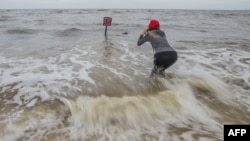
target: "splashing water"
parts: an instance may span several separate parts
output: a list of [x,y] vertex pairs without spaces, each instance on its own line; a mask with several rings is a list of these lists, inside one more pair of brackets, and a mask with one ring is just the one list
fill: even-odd
[[[249,63],[249,40],[247,36],[249,32],[248,23],[249,11],[214,11],[150,10],[53,10],[0,10],[0,104],[0,140],[7,141],[13,140],[28,141],[62,140],[123,141],[131,140],[140,141],[171,140],[200,141],[223,140],[223,124],[250,124],[250,101],[249,92],[250,86]],[[152,53],[150,45],[146,44],[141,48],[134,47],[140,30],[151,17],[160,19],[163,29],[168,29],[169,40],[178,52],[179,59],[173,66],[166,71],[166,78],[158,78],[148,79],[152,66]],[[113,14],[114,23],[107,39],[103,39],[102,28],[96,19],[107,14]],[[88,17],[88,23],[83,19],[79,19],[79,14]],[[193,19],[192,23],[184,22],[187,17]],[[124,17],[130,19],[124,23]],[[129,35],[123,35],[124,30]],[[140,20],[134,21],[135,17]]]

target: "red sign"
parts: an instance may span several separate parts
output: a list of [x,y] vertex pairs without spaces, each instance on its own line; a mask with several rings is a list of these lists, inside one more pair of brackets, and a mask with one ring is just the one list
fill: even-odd
[[104,17],[103,21],[103,25],[106,26],[111,26],[112,18],[110,17]]

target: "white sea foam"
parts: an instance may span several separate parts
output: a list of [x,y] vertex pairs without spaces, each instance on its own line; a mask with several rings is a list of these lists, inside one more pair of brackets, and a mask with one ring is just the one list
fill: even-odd
[[[223,140],[223,124],[242,124],[249,123],[250,101],[249,93],[250,85],[249,39],[246,37],[249,33],[249,11],[227,11],[137,10],[1,10],[0,15],[0,111],[0,140],[6,141],[13,140],[117,140],[125,141],[130,140],[171,140],[175,141],[184,140],[196,141],[213,140]],[[166,71],[166,79],[148,79],[153,65],[153,54],[151,46],[147,43],[140,47],[136,46],[137,39],[150,18],[157,18],[162,22],[161,27],[167,34],[169,43],[178,51],[178,61]],[[108,29],[108,38],[103,37],[104,28],[100,22],[103,16],[112,15],[114,24]],[[192,20],[185,22],[187,18]],[[127,35],[121,34],[127,31]]]
[[[147,95],[147,94],[136,96],[108,97],[104,95],[97,97],[85,96],[81,96],[74,100],[70,100],[65,98],[60,98],[69,109],[71,114],[68,121],[75,127],[77,127],[78,131],[74,131],[71,135],[73,139],[85,139],[89,136],[102,135],[111,140],[115,133],[117,134],[116,139],[123,140],[122,134],[126,134],[124,141],[125,140],[129,139],[130,133],[132,137],[140,136],[146,130],[152,131],[157,130],[160,134],[164,134],[164,129],[173,125],[182,127],[183,125],[191,125],[195,122],[206,125],[206,129],[214,132],[218,138],[221,138],[221,127],[213,118],[217,117],[219,114],[211,112],[214,110],[208,108],[197,98],[195,93],[189,85],[188,81],[183,80],[181,83],[172,84],[165,80],[160,79],[159,82],[163,85],[172,89],[164,90],[152,95]],[[198,87],[198,83],[190,83],[192,87]],[[221,92],[211,92],[212,94],[217,95],[224,94]],[[210,90],[216,89],[216,84]],[[187,135],[183,135],[183,137],[191,135],[188,132]],[[198,130],[203,127],[202,126],[198,127]],[[78,135],[83,132],[86,134]],[[188,138],[192,140],[193,136]]]

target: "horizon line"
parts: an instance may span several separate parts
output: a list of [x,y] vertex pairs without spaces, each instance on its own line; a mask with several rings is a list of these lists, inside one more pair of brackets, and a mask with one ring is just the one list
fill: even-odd
[[250,10],[250,9],[206,9],[190,8],[165,8],[167,9],[159,8],[0,8],[0,10],[84,10],[82,9],[91,10],[197,10],[202,11],[200,10],[207,11],[246,11]]

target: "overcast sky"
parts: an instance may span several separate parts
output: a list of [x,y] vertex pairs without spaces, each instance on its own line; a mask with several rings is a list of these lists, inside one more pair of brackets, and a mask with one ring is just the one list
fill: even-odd
[[210,9],[215,10],[213,9],[220,10],[250,10],[250,0],[0,0],[0,9],[55,9],[59,9],[63,8],[72,9],[86,9],[93,8],[97,9],[102,8],[107,8],[138,9],[193,9]]

